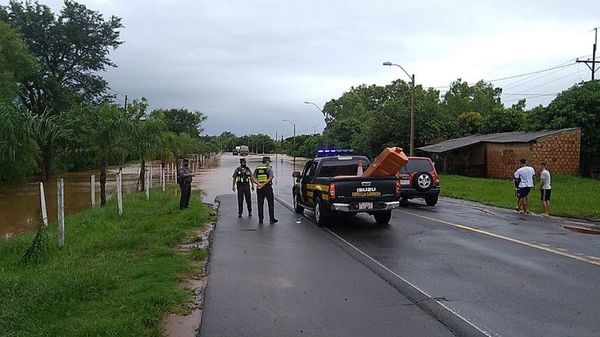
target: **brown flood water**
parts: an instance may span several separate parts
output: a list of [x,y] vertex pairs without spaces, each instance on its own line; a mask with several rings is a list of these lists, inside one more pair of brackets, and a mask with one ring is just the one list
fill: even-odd
[[[11,236],[38,228],[41,222],[41,212],[39,190],[39,182],[35,181],[24,184],[9,186],[0,186],[0,240]],[[83,172],[71,172],[52,177],[44,186],[48,218],[50,224],[57,222],[57,198],[56,183],[57,177],[62,177],[64,181],[65,197],[64,195],[65,215],[73,214],[92,207],[91,201],[90,178],[92,174],[96,176],[96,204],[99,208],[100,200],[100,194],[99,171],[87,171]],[[137,165],[123,167],[123,193],[136,192],[139,167]],[[112,167],[108,170],[106,188],[107,199],[111,199],[116,192],[116,186],[115,182],[117,167]],[[154,162],[152,170],[152,187],[159,187],[159,162]],[[206,166],[218,164],[218,160],[208,160]],[[196,172],[202,170],[196,162],[193,167]],[[172,174],[166,183],[175,183]]]
[[[0,241],[13,235],[36,229],[41,224],[39,193],[39,182],[31,182],[25,184],[13,186],[0,186]],[[192,198],[200,198],[205,202],[213,203],[217,195],[232,194],[232,173],[239,164],[239,156],[233,156],[229,154],[221,154],[206,160],[204,167],[195,162],[191,167],[196,175],[193,180],[192,189]],[[92,174],[96,175],[96,205],[99,206],[100,200],[99,171],[94,171],[64,173],[60,175],[65,181],[65,215],[74,214],[91,207],[90,184],[90,178]],[[272,165],[275,175],[274,186],[275,194],[286,198],[291,197],[291,188],[293,181],[291,175],[292,171],[301,169],[306,159],[302,158],[296,158],[296,166],[292,166],[292,158],[285,155],[271,155],[273,161]],[[54,225],[57,221],[57,209],[56,177],[52,177],[48,183],[44,185],[49,223]],[[139,168],[138,164],[123,168],[123,189],[125,193],[136,191]],[[114,167],[108,170],[106,187],[108,199],[112,198],[116,191],[115,177],[118,168]],[[153,188],[159,187],[159,162],[154,162],[152,171],[153,175],[152,183]],[[253,170],[261,161],[263,155],[251,155],[246,157],[248,161],[248,166]],[[167,182],[171,184],[175,183],[174,177],[170,176]]]

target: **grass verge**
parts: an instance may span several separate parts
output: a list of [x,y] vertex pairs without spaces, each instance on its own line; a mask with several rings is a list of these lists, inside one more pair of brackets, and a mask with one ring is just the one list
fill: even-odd
[[68,217],[65,224],[65,248],[57,248],[56,226],[50,230],[50,240],[47,253],[39,263],[27,266],[20,264],[21,257],[32,241],[35,233],[24,234],[0,243],[0,336],[161,336],[160,319],[168,313],[182,311],[193,295],[180,287],[180,281],[187,275],[201,272],[192,259],[204,258],[204,253],[183,253],[173,248],[179,244],[193,240],[191,232],[207,222],[212,216],[210,209],[194,197],[190,209],[181,212],[178,207],[178,197],[174,196],[173,190],[165,192],[153,188],[149,202],[143,193],[137,193],[124,196],[124,217],[118,217],[114,200],[105,207],[93,209]]
[[[569,176],[552,176],[552,199],[550,205],[550,214],[552,215],[584,219],[594,221],[600,221],[600,180],[591,179]],[[506,208],[516,208],[516,200],[513,180],[499,179],[475,178],[452,175],[442,175],[440,179],[442,185],[441,194],[444,196],[474,201],[484,204]],[[540,200],[539,181],[536,181],[536,188],[529,195],[529,202],[531,210],[535,213],[543,213]]]

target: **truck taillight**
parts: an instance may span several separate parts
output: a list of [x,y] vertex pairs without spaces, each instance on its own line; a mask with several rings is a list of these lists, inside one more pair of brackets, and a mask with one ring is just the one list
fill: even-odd
[[335,183],[331,182],[329,185],[328,194],[330,199],[334,199],[336,194],[335,185]]
[[401,194],[401,183],[399,179],[396,179],[395,186],[395,196],[399,198]]

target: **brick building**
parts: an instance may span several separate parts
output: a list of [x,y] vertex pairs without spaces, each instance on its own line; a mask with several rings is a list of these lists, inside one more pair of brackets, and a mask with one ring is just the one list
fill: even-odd
[[417,153],[431,158],[436,164],[436,168],[442,172],[469,176],[497,178],[509,178],[518,167],[520,159],[525,158],[529,165],[536,167],[542,162],[546,162],[549,171],[555,174],[575,175],[579,173],[581,134],[580,128],[569,128],[567,129],[538,131],[532,132],[509,132],[481,135],[476,135],[444,141],[437,144],[426,146],[416,149]]

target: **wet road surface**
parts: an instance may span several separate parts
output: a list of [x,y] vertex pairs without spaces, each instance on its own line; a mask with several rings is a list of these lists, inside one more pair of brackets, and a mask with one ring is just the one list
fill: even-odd
[[[229,261],[241,271],[225,277],[231,282],[254,268],[277,268],[278,278],[294,280],[293,284],[301,289],[322,288],[333,283],[319,282],[321,275],[326,279],[329,272],[347,268],[360,268],[360,279],[341,277],[349,282],[373,282],[362,279],[377,275],[391,286],[388,296],[405,296],[417,302],[420,295],[426,297],[419,307],[436,319],[432,326],[439,320],[451,327],[467,322],[475,328],[474,335],[506,336],[600,336],[600,322],[597,318],[597,305],[600,300],[600,236],[569,232],[562,228],[569,220],[519,215],[511,211],[443,197],[436,207],[428,207],[418,200],[394,212],[389,225],[377,226],[372,217],[365,215],[343,219],[325,228],[318,228],[311,222],[312,212],[306,211],[306,217],[297,218],[285,205],[291,203],[292,168],[286,159],[274,168],[278,180],[275,189],[281,203],[276,203],[278,217],[286,220],[267,230],[253,230],[257,220],[239,224],[236,218],[225,218],[235,214],[233,194],[221,206],[231,211],[220,212],[220,223],[225,220],[223,228],[237,235],[236,240],[219,244],[217,230],[214,247],[215,260],[220,254],[227,254]],[[361,314],[352,319],[343,315],[336,317],[355,329],[379,324],[376,317],[364,313],[378,310],[381,303],[365,302]],[[236,288],[235,296],[212,296],[207,303],[207,314],[212,303],[226,302],[233,307],[246,296],[245,291],[266,291],[262,285],[275,280],[266,278],[251,287]],[[322,302],[314,299],[315,308],[304,317],[309,326],[323,324],[317,318],[328,311],[320,307],[329,303],[326,291]],[[252,236],[252,245],[258,245],[260,251],[244,264],[248,249],[237,246],[247,244],[245,235]],[[335,248],[323,248],[328,245],[344,249],[354,261],[323,258],[334,253]],[[291,306],[270,307],[271,314],[300,315]],[[312,278],[294,272],[295,264],[310,265]],[[362,296],[381,296],[378,290],[365,286],[356,289]],[[253,325],[267,324],[259,329],[281,329],[285,327],[264,320]],[[230,192],[233,166],[222,165],[218,170],[226,170],[229,179],[226,185]],[[286,255],[285,265],[272,266],[277,253]],[[221,163],[235,164],[236,157],[224,156]],[[220,318],[228,317],[228,324],[235,324],[236,318],[221,312]],[[236,253],[225,251],[231,244],[237,247]],[[288,251],[279,246],[287,244],[294,246]],[[334,331],[328,334],[323,328],[322,335],[336,335]],[[326,328],[335,330],[334,325],[325,324]],[[356,262],[367,268],[356,267]],[[211,283],[207,290],[211,294]]]

